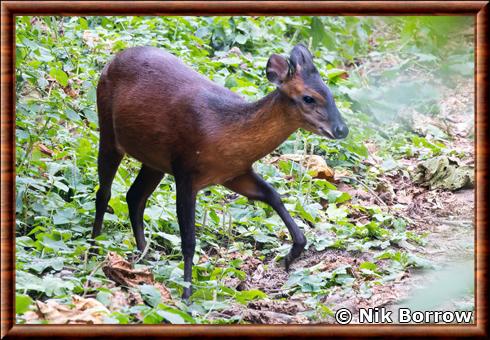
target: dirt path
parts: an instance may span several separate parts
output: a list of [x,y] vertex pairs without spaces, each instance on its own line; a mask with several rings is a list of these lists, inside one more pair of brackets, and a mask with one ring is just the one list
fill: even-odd
[[461,208],[452,210],[452,214],[443,218],[434,218],[435,222],[428,237],[428,243],[420,253],[433,264],[433,268],[428,270],[412,270],[410,275],[396,287],[403,299],[386,307],[396,312],[401,307],[424,311],[425,310],[439,311],[467,309],[471,310],[474,306],[474,295],[472,287],[474,286],[474,230],[473,215],[468,208],[474,207],[474,190],[464,190],[454,193],[452,203]]
[[[401,307],[407,307],[413,310],[472,310],[474,306],[474,256],[475,234],[474,230],[475,204],[475,189],[465,189],[452,192],[438,189],[425,191],[415,196],[405,213],[413,219],[417,230],[428,232],[427,244],[413,249],[415,253],[431,262],[433,268],[422,270],[410,270],[407,276],[392,286],[396,300],[385,305],[388,309],[396,311]],[[470,165],[474,164],[474,142],[471,138],[474,127],[472,117],[474,92],[471,80],[467,80],[454,89],[447,89],[440,104],[441,111],[439,119],[430,118],[430,123],[441,126],[452,138],[447,144],[447,148],[465,154],[460,163]],[[413,161],[407,160],[409,166]]]

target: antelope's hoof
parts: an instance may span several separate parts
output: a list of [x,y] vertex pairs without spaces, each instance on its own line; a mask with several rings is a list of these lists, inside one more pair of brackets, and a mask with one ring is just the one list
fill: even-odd
[[286,272],[289,272],[291,264],[300,256],[304,249],[306,244],[306,241],[299,243],[293,245],[290,251],[285,257],[282,261],[282,263],[284,266]]
[[92,258],[98,256],[99,254],[99,247],[95,244],[95,240],[94,242],[93,240],[89,242],[88,254],[88,258]]
[[281,260],[281,266],[283,266],[286,272],[289,272],[291,263],[294,261],[292,259],[291,261],[289,254]]
[[191,287],[184,287],[184,292],[183,290],[182,298],[187,305],[191,304],[189,299],[192,293]]

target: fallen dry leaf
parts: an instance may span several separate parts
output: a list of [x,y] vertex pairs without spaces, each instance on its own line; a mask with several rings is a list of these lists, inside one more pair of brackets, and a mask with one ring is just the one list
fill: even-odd
[[397,300],[400,294],[397,290],[393,289],[392,285],[383,286],[379,285],[375,285],[372,289],[372,294],[369,298],[360,300],[357,308],[368,308],[379,307],[384,306]]
[[83,298],[76,295],[72,297],[72,302],[73,306],[60,304],[55,300],[47,300],[46,302],[36,301],[37,310],[25,314],[26,322],[29,323],[33,323],[41,321],[46,321],[52,324],[100,324],[104,322],[104,317],[111,312],[100,302],[92,298]]
[[[131,301],[127,293],[123,292],[120,288],[115,288],[111,290],[112,297],[111,295],[110,302],[111,300],[109,308],[116,311],[128,306],[128,304],[129,306]],[[142,303],[144,302],[143,301],[140,296],[141,302]]]
[[[341,181],[337,184],[337,190],[348,193],[353,199],[355,201],[361,201],[370,202],[373,198],[372,194],[362,190],[361,188],[355,188]],[[324,205],[324,207],[328,206],[329,202],[325,200],[322,205]]]
[[323,157],[316,155],[285,154],[279,157],[275,157],[271,159],[270,163],[275,163],[282,160],[287,161],[292,161],[297,162],[307,169],[313,178],[323,179],[333,181],[335,174],[334,170],[327,165]]
[[450,134],[449,127],[446,120],[437,119],[426,115],[415,112],[411,113],[411,120],[412,130],[418,134],[425,136],[429,134],[432,135],[441,133]]
[[65,87],[63,87],[63,91],[69,96],[73,98],[77,98],[78,97],[78,93],[70,86],[69,85]]
[[105,263],[102,269],[105,275],[111,280],[115,282],[120,285],[131,287],[134,287],[141,284],[153,284],[153,276],[148,268],[140,269],[133,269],[131,264],[115,252],[109,252],[106,258]]
[[43,144],[41,143],[37,143],[36,145],[40,152],[47,155],[51,157],[52,156],[54,152],[48,148]]
[[260,264],[255,271],[252,276],[252,280],[258,281],[263,277],[265,272],[264,268],[262,264]]
[[468,166],[461,166],[456,159],[445,156],[437,156],[418,163],[413,175],[413,182],[432,189],[442,189],[454,191],[462,188],[473,187],[474,185],[474,167]]
[[396,199],[398,203],[404,204],[408,205],[408,204],[412,203],[413,197],[414,196],[409,194],[408,195],[407,190],[403,189],[404,190],[399,190],[396,194]]
[[132,306],[136,305],[140,305],[144,304],[144,303],[143,299],[139,293],[133,290],[130,290],[128,293],[127,300],[129,305]]
[[347,177],[347,178],[353,176],[352,172],[346,169],[341,169],[335,172],[333,182],[338,183],[343,183],[342,180],[343,179]]
[[162,284],[158,282],[155,282],[153,275],[148,268],[138,269],[134,269],[131,264],[115,252],[109,252],[105,260],[105,263],[102,269],[105,275],[111,280],[122,286],[133,287],[143,284],[147,284],[152,285],[159,290],[164,300],[171,300],[171,295],[167,288]]

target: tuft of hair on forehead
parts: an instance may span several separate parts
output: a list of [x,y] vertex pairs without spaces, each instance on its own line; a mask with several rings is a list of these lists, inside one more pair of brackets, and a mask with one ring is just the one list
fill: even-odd
[[311,73],[317,71],[314,65],[312,55],[308,49],[304,44],[297,44],[292,50],[289,58],[292,65],[296,68],[301,68],[305,72]]

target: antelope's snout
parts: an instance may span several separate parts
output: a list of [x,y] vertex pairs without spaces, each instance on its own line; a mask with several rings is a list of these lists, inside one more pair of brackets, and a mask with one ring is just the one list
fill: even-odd
[[333,126],[332,131],[333,137],[336,139],[342,139],[348,136],[349,130],[345,122],[342,121],[337,124]]

